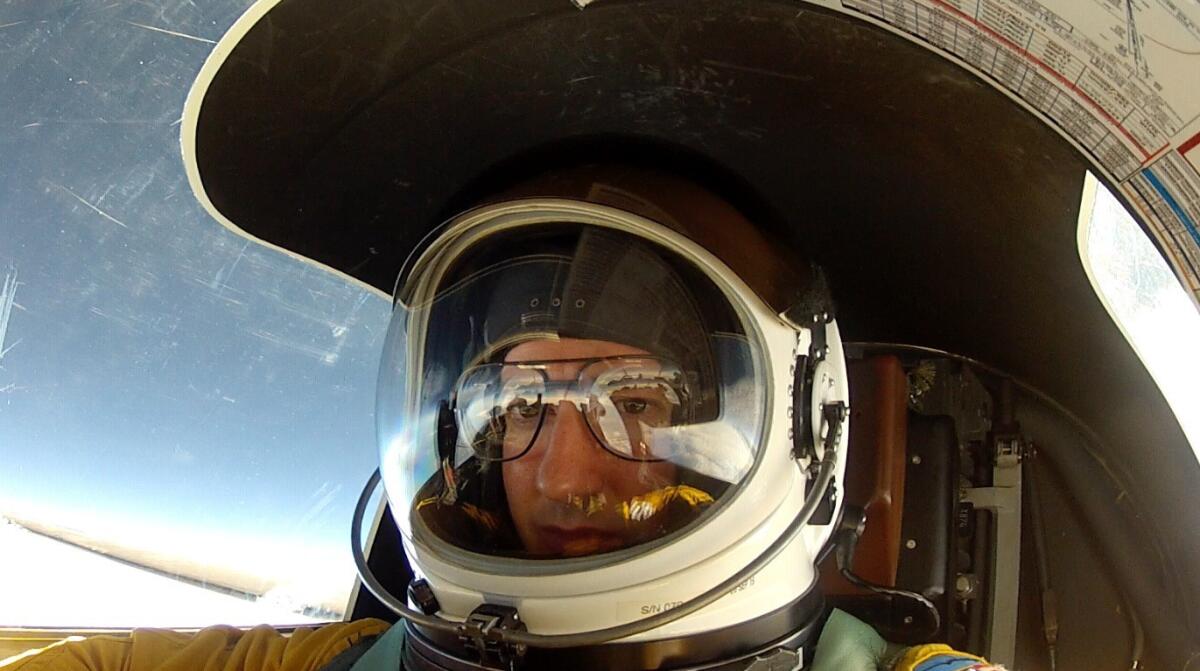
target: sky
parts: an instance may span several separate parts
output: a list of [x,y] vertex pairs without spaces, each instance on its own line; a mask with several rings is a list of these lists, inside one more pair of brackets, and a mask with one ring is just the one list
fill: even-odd
[[[358,493],[377,461],[373,419],[375,373],[390,306],[386,301],[294,260],[231,239],[183,261],[168,256],[132,258],[121,246],[116,263],[76,261],[77,277],[59,273],[50,242],[30,230],[25,249],[41,249],[14,259],[0,252],[0,267],[19,277],[0,362],[0,515],[21,516],[128,543],[168,543],[182,551],[187,538],[204,538],[220,563],[236,562],[239,546],[255,564],[270,556],[322,557],[325,566],[338,566],[337,556],[348,559],[349,514]],[[187,266],[210,260],[211,274]],[[341,580],[348,585],[345,563]]]
[[108,261],[104,244],[91,250],[95,260],[55,258],[54,240],[61,232],[23,231],[25,253],[18,258],[0,253],[0,267],[18,278],[0,366],[0,514],[61,525],[101,538],[166,545],[184,552],[189,538],[201,539],[217,564],[237,563],[243,550],[248,562],[287,565],[289,555],[318,563],[313,580],[331,580],[325,567],[339,567],[342,583],[349,585],[348,538],[350,509],[377,460],[373,419],[375,373],[390,305],[384,300],[322,271],[219,231],[208,250],[191,249],[185,258],[162,255],[136,256],[119,244]]
[[[0,358],[0,516],[24,516],[128,545],[149,544],[155,552],[198,555],[258,571],[278,571],[288,602],[309,603],[349,589],[353,579],[348,537],[351,507],[378,460],[373,419],[375,374],[390,309],[388,300],[319,267],[258,245],[224,228],[199,206],[187,182],[180,152],[179,119],[189,87],[215,42],[250,3],[246,0],[80,3],[63,0],[19,0],[0,4],[0,236],[0,278],[17,277]],[[0,621],[0,625],[70,626],[71,622]]]

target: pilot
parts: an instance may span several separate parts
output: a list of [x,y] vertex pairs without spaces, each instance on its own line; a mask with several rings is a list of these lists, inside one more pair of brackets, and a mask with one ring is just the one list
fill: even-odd
[[820,275],[795,262],[730,204],[687,182],[636,170],[588,167],[529,181],[453,219],[424,239],[401,270],[380,369],[376,410],[382,483],[415,577],[404,599],[388,593],[359,556],[363,584],[404,619],[389,628],[375,619],[335,624],[285,637],[265,627],[247,632],[217,627],[192,636],[143,630],[129,639],[99,639],[63,644],[15,663],[11,669],[406,669],[414,671],[536,668],[609,669],[894,669],[923,671],[991,668],[981,659],[938,646],[889,647],[869,626],[837,610],[830,616],[817,587],[815,563],[837,528],[847,440],[849,395],[838,329]]

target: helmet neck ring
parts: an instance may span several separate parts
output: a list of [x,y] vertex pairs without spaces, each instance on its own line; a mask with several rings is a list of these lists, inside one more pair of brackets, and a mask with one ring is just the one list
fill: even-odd
[[[621,642],[571,648],[528,648],[521,660],[510,667],[529,670],[570,668],[574,671],[677,669],[693,671],[735,671],[748,668],[757,661],[776,654],[803,655],[806,647],[815,644],[825,605],[821,591],[814,586],[796,600],[759,618],[720,629],[660,640]],[[510,668],[482,663],[470,643],[450,633],[406,621],[407,633],[404,654],[404,668],[416,671],[493,671]]]

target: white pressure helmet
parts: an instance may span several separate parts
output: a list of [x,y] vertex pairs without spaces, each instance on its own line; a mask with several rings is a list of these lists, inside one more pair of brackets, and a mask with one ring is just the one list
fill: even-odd
[[[386,594],[385,602],[410,619],[405,669],[541,668],[612,668],[796,668],[823,610],[814,564],[838,517],[847,441],[848,393],[843,352],[822,283],[806,264],[786,257],[728,203],[687,182],[635,170],[587,167],[535,181],[449,221],[415,250],[400,275],[379,378],[377,409],[382,481],[415,576],[407,605]],[[368,573],[363,580],[374,592],[382,589]]]

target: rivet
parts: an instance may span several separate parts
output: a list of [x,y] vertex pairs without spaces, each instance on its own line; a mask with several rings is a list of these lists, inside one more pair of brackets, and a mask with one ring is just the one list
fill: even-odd
[[913,617],[911,616],[905,616],[903,619],[904,624],[909,625],[913,624]]
[[911,463],[914,464],[921,464],[922,462],[922,458],[918,455],[913,455],[911,458]]
[[908,539],[905,544],[906,548],[911,549],[909,550],[914,549],[917,547],[917,542],[912,539]]

